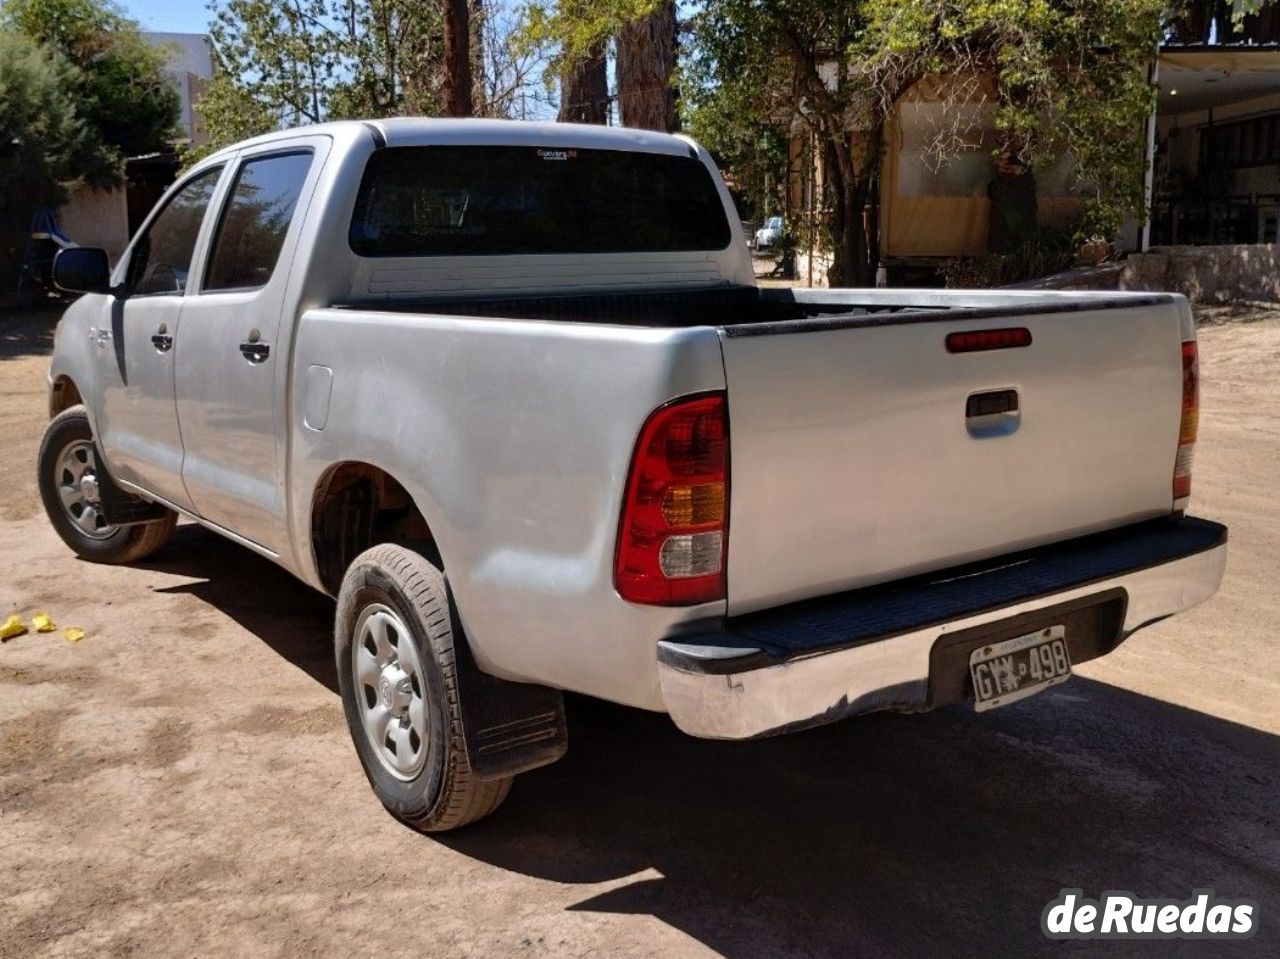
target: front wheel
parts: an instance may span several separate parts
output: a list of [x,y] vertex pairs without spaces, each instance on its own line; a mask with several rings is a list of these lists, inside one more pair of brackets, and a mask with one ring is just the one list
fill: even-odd
[[480,781],[471,770],[464,742],[455,652],[454,620],[442,573],[422,556],[402,547],[388,544],[374,547],[358,556],[347,571],[339,593],[335,625],[336,666],[346,720],[362,765],[376,795],[394,816],[417,829],[430,832],[451,830],[491,814],[508,795],[512,777]]
[[46,428],[38,456],[38,485],[44,507],[54,529],[68,546],[84,559],[105,564],[124,564],[138,561],[157,551],[168,539],[176,522],[176,515],[169,511],[161,520],[119,527],[108,523],[102,511],[99,483],[106,469],[99,462],[87,413],[83,406],[76,405],[58,414]]

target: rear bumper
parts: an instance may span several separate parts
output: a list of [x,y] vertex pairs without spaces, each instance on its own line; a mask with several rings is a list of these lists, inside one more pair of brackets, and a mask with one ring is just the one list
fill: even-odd
[[1205,601],[1217,591],[1226,566],[1227,528],[1202,519],[1184,518],[1135,526],[955,570],[765,611],[727,621],[721,631],[665,639],[658,644],[659,677],[665,706],[679,728],[695,737],[743,739],[778,733],[877,710],[921,711],[968,697],[967,652],[975,645],[1000,641],[1053,624],[1066,623],[1072,661],[1078,663],[1107,654],[1136,630]]

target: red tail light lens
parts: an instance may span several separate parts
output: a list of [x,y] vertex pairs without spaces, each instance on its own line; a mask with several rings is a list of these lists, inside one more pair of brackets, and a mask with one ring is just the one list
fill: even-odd
[[1178,445],[1175,460],[1172,489],[1174,500],[1186,499],[1190,494],[1192,469],[1199,417],[1199,373],[1197,345],[1195,341],[1182,342],[1182,409]]
[[1032,338],[1030,331],[1025,328],[1001,328],[993,329],[954,333],[948,335],[945,340],[947,351],[953,353],[976,352],[1031,346]]
[[691,605],[724,598],[729,494],[727,409],[724,393],[710,393],[677,401],[656,410],[643,425],[633,456],[621,518],[615,565],[615,588],[629,602],[664,606]]

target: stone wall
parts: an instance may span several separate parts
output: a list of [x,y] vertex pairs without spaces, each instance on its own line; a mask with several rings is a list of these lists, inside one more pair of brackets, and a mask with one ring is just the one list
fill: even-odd
[[810,254],[797,248],[796,253],[796,277],[799,286],[807,286],[812,277],[812,286],[816,288],[828,286],[827,273],[831,260],[830,255],[819,252],[812,254],[812,275],[810,275]]
[[1195,303],[1224,303],[1242,301],[1280,302],[1280,244],[1237,245],[1157,247],[1146,253],[1129,255],[1119,276],[1119,288],[1125,290],[1171,291],[1184,294]]

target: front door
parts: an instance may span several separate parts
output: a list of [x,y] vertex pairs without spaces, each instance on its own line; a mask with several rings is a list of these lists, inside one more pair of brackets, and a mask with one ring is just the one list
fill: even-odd
[[197,242],[223,168],[219,167],[201,172],[181,186],[143,228],[126,255],[120,292],[106,299],[99,323],[91,332],[99,369],[96,424],[98,442],[113,477],[141,488],[185,508],[191,507],[181,476],[183,450],[175,404],[173,351]]
[[182,338],[175,344],[177,410],[184,443],[183,479],[200,516],[277,553],[284,545],[283,453],[285,448],[287,368],[289,328],[281,329],[292,281],[290,268],[302,215],[315,181],[326,139],[313,137],[241,155],[213,233],[198,291],[184,303]]

